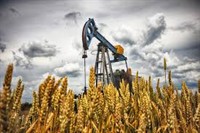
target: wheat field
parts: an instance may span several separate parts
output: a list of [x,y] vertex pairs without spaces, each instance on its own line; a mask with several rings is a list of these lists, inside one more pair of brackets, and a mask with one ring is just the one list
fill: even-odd
[[[181,93],[179,93],[172,80],[170,71],[168,75],[168,81],[161,87],[158,80],[155,90],[152,86],[151,76],[147,81],[143,78],[138,79],[138,72],[136,73],[136,77],[132,82],[132,88],[134,93],[130,93],[129,89],[129,85],[122,81],[118,90],[111,83],[107,86],[98,85],[98,87],[95,86],[95,79],[94,68],[90,68],[89,85],[87,93],[81,95],[76,99],[74,99],[74,92],[68,88],[68,81],[66,76],[56,81],[54,77],[50,75],[41,83],[37,91],[38,92],[33,91],[32,101],[32,105],[27,115],[24,115],[21,109],[21,101],[24,88],[23,82],[20,78],[15,88],[11,88],[13,65],[9,64],[7,69],[3,83],[3,87],[0,91],[0,132],[5,133],[81,133],[79,132],[88,133],[131,133],[135,132],[142,133],[161,133],[165,132],[182,133],[196,133],[200,132],[200,80],[198,83],[198,90],[194,93],[188,88],[185,82],[182,83]],[[166,68],[164,68],[164,69],[166,73]]]

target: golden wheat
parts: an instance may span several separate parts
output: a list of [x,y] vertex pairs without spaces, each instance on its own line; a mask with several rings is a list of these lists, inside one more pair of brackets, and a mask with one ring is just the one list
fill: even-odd
[[[95,83],[95,75],[94,68],[90,68],[89,87],[86,94],[82,94],[76,99],[74,99],[74,92],[68,88],[68,82],[67,77],[61,78],[56,81],[54,77],[50,75],[43,81],[36,92],[33,92],[33,97],[32,106],[29,111],[28,115],[22,115],[21,108],[21,102],[24,86],[22,80],[18,81],[16,89],[11,89],[12,74],[14,65],[10,64],[6,72],[2,90],[0,90],[0,132],[7,132],[11,133],[20,132],[53,133],[58,132],[62,133],[69,132],[71,133],[82,132],[88,133],[93,132],[101,133],[108,132],[128,132],[126,133],[138,132],[200,132],[200,92],[199,94],[200,86],[194,95],[187,86],[185,82],[182,83],[181,93],[179,94],[177,89],[173,83],[171,71],[169,71],[168,77],[169,83],[161,87],[160,83],[160,79],[158,79],[155,91],[153,89],[151,76],[147,81],[142,76],[140,79],[137,71],[136,76],[132,83],[133,94],[129,88],[129,84],[122,80],[120,84],[120,88],[116,89],[112,83],[104,87],[100,83],[96,88]],[[164,58],[165,72],[167,68],[166,60]]]

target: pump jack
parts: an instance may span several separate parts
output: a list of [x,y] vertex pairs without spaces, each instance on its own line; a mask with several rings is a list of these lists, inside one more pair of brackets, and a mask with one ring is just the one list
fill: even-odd
[[[89,18],[89,19],[85,24],[82,31],[82,36],[83,50],[84,50],[82,58],[84,59],[84,67],[86,64],[85,60],[87,57],[87,53],[86,51],[88,50],[91,43],[92,38],[94,37],[100,41],[100,42],[97,46],[97,51],[95,65],[96,87],[100,81],[103,85],[106,85],[110,83],[113,83],[116,87],[118,83],[119,84],[117,80],[115,75],[113,73],[112,64],[116,62],[119,62],[124,61],[126,66],[127,71],[128,71],[127,56],[126,58],[123,54],[124,50],[122,46],[118,45],[117,46],[113,46],[103,35],[98,32],[98,29],[95,23],[94,19]],[[109,52],[109,51],[112,52],[113,58],[114,59],[110,59]],[[84,91],[86,91],[86,73],[85,76],[85,86]]]

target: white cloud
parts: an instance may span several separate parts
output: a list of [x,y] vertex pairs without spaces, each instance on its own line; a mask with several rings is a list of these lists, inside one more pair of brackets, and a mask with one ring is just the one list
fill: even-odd
[[153,16],[149,18],[148,19],[147,26],[145,30],[143,31],[143,35],[139,43],[139,44],[145,46],[143,45],[148,45],[152,43],[156,40],[159,39],[165,30],[166,28],[166,24],[165,17],[163,13],[158,13]]
[[120,28],[119,26],[119,29],[111,33],[113,37],[114,40],[122,44],[129,45],[134,45],[135,43],[135,39],[136,37],[134,36],[131,28],[124,25],[123,24]]
[[168,68],[172,68],[176,66],[178,66],[182,64],[182,62],[176,55],[173,51],[169,51],[171,52],[166,52],[164,53],[164,57],[165,57],[167,62]]
[[[167,22],[163,19],[166,18],[161,14],[157,14],[152,17],[149,18],[147,24],[147,28],[142,31],[144,36],[141,36],[139,41],[136,42],[136,44],[130,47],[130,52],[129,56],[133,60],[128,60],[130,64],[134,66],[134,69],[138,69],[142,75],[147,76],[147,75],[151,75],[154,77],[161,78],[161,81],[164,82],[164,77],[163,79],[164,74],[163,65],[163,60],[164,56],[167,60],[167,62],[168,70],[172,70],[172,75],[174,80],[176,84],[178,83],[180,84],[182,80],[190,81],[191,82],[195,82],[200,78],[199,76],[200,70],[199,66],[199,62],[192,59],[188,57],[185,57],[179,58],[173,50],[167,50],[167,51],[164,49],[163,38],[166,37],[168,32],[164,34],[163,33],[166,29]],[[190,72],[193,72],[193,76],[187,76],[191,74],[192,73]],[[178,40],[174,39],[172,39],[176,42]]]
[[185,63],[181,65],[178,65],[177,68],[179,72],[189,72],[195,70],[196,70],[200,71],[200,63],[198,60],[197,62]]
[[29,69],[33,67],[33,65],[30,59],[29,59],[22,54],[18,52],[17,53],[13,51],[12,50],[13,56],[13,61],[15,65],[15,66],[19,66],[23,68]]
[[54,72],[55,70],[56,75],[61,76],[63,76],[76,77],[80,75],[80,69],[81,69],[78,63],[66,63],[65,65],[57,68],[55,68]]
[[46,79],[50,74],[52,76],[56,79],[54,80],[58,80],[63,77],[57,76],[57,75],[53,73],[47,72],[48,73],[44,73],[42,76],[42,79]]

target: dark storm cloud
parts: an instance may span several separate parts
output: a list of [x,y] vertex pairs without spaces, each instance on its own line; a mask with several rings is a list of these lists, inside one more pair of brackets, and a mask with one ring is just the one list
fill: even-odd
[[148,23],[147,25],[147,29],[144,31],[143,36],[143,45],[148,45],[152,43],[159,38],[160,38],[164,31],[165,31],[166,27],[165,16],[161,13],[159,13],[150,18]]
[[65,14],[64,18],[69,21],[71,21],[75,23],[76,25],[77,23],[77,21],[80,16],[81,18],[81,13],[79,12],[71,12],[66,14]]
[[27,57],[22,57],[16,54],[16,52],[12,51],[14,63],[15,63],[15,66],[19,66],[26,69],[30,69],[34,67],[33,66],[30,59],[26,58]]
[[193,40],[193,42],[192,42],[186,46],[184,47],[176,48],[176,51],[180,51],[189,50],[197,49],[200,50],[200,40]]
[[76,77],[80,76],[80,71],[78,69],[77,71],[67,72],[67,75],[70,77]]
[[0,8],[2,5],[2,7],[9,3],[9,0],[1,0],[0,3]]
[[[163,69],[159,69],[155,68],[157,69],[152,70],[153,76],[158,77],[164,76],[164,71],[161,70]],[[151,70],[151,67],[150,68]]]
[[116,41],[123,44],[127,44],[131,45],[135,44],[135,42],[132,37],[128,36],[121,37],[113,36],[113,37],[115,40]]
[[185,69],[180,71],[180,73],[185,73],[193,71],[200,72],[200,68],[187,68]]
[[194,42],[191,42],[187,45],[183,47],[176,48],[174,51],[176,54],[177,52],[177,55],[179,58],[186,57],[197,60],[200,60],[200,51],[199,53],[200,49],[200,40],[191,40]]
[[130,53],[130,57],[135,60],[140,60],[145,61],[145,59],[144,54],[146,53],[144,53],[140,50],[137,48],[133,48]]
[[6,46],[2,41],[0,37],[0,51],[3,52],[5,51],[6,47]]
[[18,50],[21,51],[25,54],[23,55],[26,55],[28,57],[32,58],[37,57],[51,57],[56,55],[58,51],[57,50],[55,45],[51,45],[46,42],[44,43],[46,44],[44,44],[37,42],[32,42],[26,45],[24,45]]
[[21,13],[17,12],[19,11],[14,8],[9,8],[9,9],[12,13],[19,14]]
[[170,29],[183,31],[188,30],[193,30],[197,27],[194,26],[197,24],[186,22],[182,23],[180,26],[176,27],[173,27]]
[[1,42],[0,43],[0,48],[1,52],[5,52],[3,51],[6,49],[6,45]]
[[178,25],[173,27],[169,27],[169,29],[179,31],[183,31],[181,32],[188,31],[193,31],[195,33],[200,35],[200,18],[197,19],[192,21],[187,21],[183,22]]

